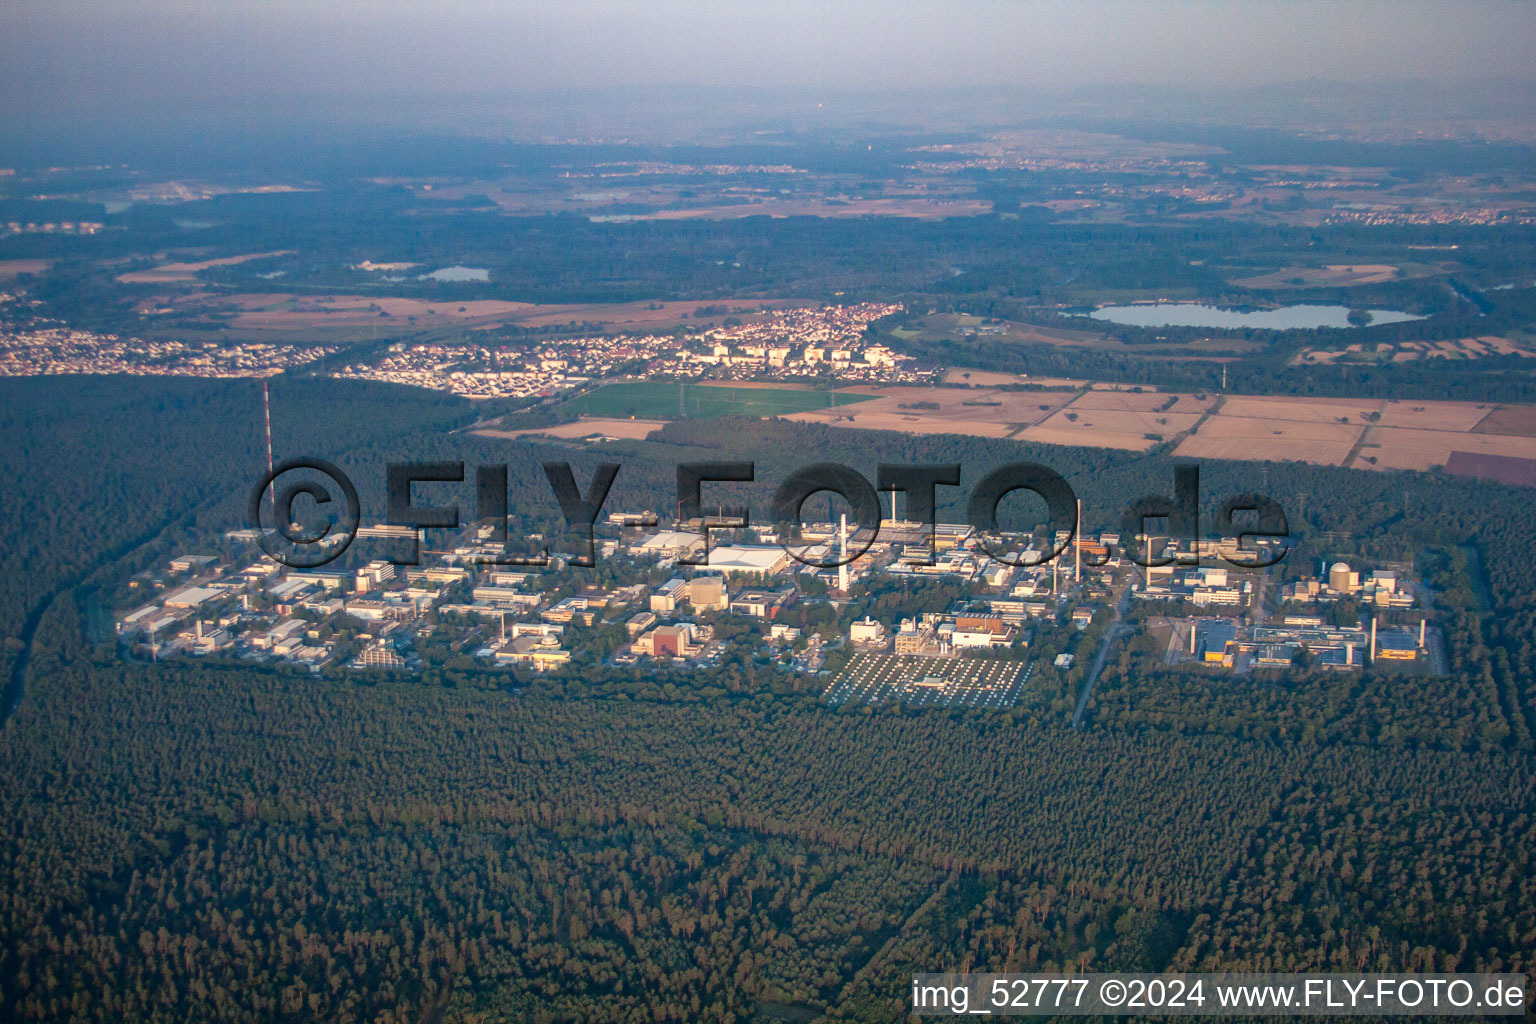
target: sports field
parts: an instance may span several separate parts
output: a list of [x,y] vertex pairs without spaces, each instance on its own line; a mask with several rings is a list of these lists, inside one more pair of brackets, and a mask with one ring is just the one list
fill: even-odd
[[874,704],[893,699],[912,704],[934,706],[1003,708],[1017,705],[1030,674],[1023,663],[954,657],[944,658],[858,653],[831,683],[824,695],[828,701],[838,704]]
[[709,386],[662,381],[636,381],[611,384],[572,400],[565,407],[580,414],[607,417],[635,417],[643,419],[676,418],[715,418],[727,416],[763,417],[790,414],[866,401],[875,396],[844,392],[832,392],[790,388]]

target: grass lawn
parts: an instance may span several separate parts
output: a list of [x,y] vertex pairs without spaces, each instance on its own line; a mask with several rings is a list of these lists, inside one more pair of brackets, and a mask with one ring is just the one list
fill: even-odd
[[634,416],[640,418],[714,418],[726,416],[773,416],[826,408],[866,400],[874,396],[785,388],[756,388],[704,386],[663,381],[638,381],[611,384],[571,400],[565,408],[580,414],[608,417]]

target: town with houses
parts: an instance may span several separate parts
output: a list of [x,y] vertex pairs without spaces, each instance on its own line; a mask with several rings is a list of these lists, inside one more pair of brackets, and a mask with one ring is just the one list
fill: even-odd
[[[866,342],[865,331],[873,321],[901,310],[899,304],[861,303],[844,306],[782,309],[738,323],[681,333],[620,333],[493,345],[476,342],[403,342],[335,370],[332,376],[409,385],[478,399],[547,397],[574,390],[593,381],[629,374],[688,380],[707,376],[720,379],[803,380],[835,375],[840,383],[920,383],[935,380],[936,372],[885,346]],[[218,377],[264,377],[303,367],[341,351],[337,345],[297,345],[278,342],[150,340],[71,328],[39,318],[21,317],[22,324],[0,324],[0,376],[67,374],[111,374]],[[17,298],[0,292],[0,308]]]
[[37,303],[10,291],[0,291],[0,378],[54,375],[86,375],[178,376],[214,378],[268,377],[303,367],[338,351],[336,346],[237,341],[149,340],[70,327],[61,321],[35,315],[30,309]]
[[16,332],[0,330],[0,377],[12,377],[66,374],[102,374],[184,376],[216,378],[269,377],[307,364],[338,351],[334,346],[312,345],[306,346],[252,342],[229,344],[215,342],[149,341],[58,326]]

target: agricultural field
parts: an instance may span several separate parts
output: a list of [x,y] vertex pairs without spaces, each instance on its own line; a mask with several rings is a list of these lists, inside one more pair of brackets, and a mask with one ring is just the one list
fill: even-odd
[[853,656],[846,667],[833,680],[823,696],[831,703],[871,705],[893,700],[920,706],[939,707],[1002,708],[1018,704],[1031,673],[1023,662],[986,660],[961,657],[929,657],[860,653]]
[[[942,383],[958,386],[991,387],[1019,385],[1027,383],[1027,378],[1016,374],[980,370],[965,368],[952,368],[945,372]],[[900,329],[892,333],[901,334]]]
[[1370,421],[1371,415],[1380,411],[1381,401],[1377,399],[1353,399],[1297,397],[1267,397],[1234,395],[1226,397],[1219,412],[1222,416],[1318,423],[1363,424]]
[[1326,465],[1341,466],[1353,447],[1353,442],[1339,442],[1212,436],[1203,431],[1184,440],[1174,451],[1174,456],[1190,458],[1205,458],[1244,461],[1298,461]]
[[[718,185],[695,179],[683,184],[650,181],[623,173],[621,185],[603,188],[580,176],[555,188],[531,186],[518,176],[498,179],[479,178],[453,184],[433,183],[423,197],[436,202],[469,201],[482,210],[486,199],[503,213],[524,216],[575,212],[597,223],[696,220],[728,220],[746,217],[809,217],[842,218],[878,215],[925,219],[985,215],[994,211],[992,201],[976,198],[971,187],[938,177],[921,179],[907,184],[890,183],[876,196],[851,196],[838,184],[799,190],[794,194],[777,194],[757,189],[743,189],[728,179]],[[424,184],[403,178],[400,183],[421,190]]]
[[23,274],[37,275],[43,273],[51,267],[53,261],[44,259],[7,259],[0,261],[0,281],[7,281]]
[[812,411],[790,417],[795,420],[862,429],[887,430],[911,434],[944,433],[985,437],[1005,437],[1047,443],[1144,451],[1193,427],[1214,402],[1210,398],[1168,393],[1103,389],[1084,385],[1077,393],[1060,390],[996,390],[987,388],[923,387],[859,388],[878,398],[856,408]]
[[1101,331],[1046,327],[1006,320],[989,319],[974,315],[957,313],[935,313],[914,321],[912,325],[891,332],[903,340],[931,340],[971,338],[989,342],[1046,344],[1083,348],[1119,347],[1120,343]]
[[289,254],[290,250],[280,250],[271,252],[253,253],[194,262],[171,262],[149,269],[127,272],[116,277],[119,282],[130,284],[153,284],[195,281],[199,272],[211,268],[235,265],[251,261],[277,257]]
[[1060,388],[1083,389],[1092,386],[1092,382],[1081,379],[1029,376],[966,368],[953,368],[946,371],[941,381],[945,385],[990,388],[1020,386],[1039,388]]
[[575,422],[543,427],[513,430],[483,429],[472,431],[475,435],[494,438],[511,439],[533,435],[569,439],[581,439],[597,437],[636,440],[644,440],[665,426],[667,421],[624,418],[585,417]]
[[1062,409],[1017,435],[1020,439],[1047,443],[1085,445],[1145,452],[1161,442],[1192,429],[1213,403],[1213,399],[1194,396],[1148,392],[1110,392],[1090,390]]
[[1425,467],[1444,464],[1452,452],[1459,451],[1475,454],[1497,455],[1528,459],[1536,457],[1536,437],[1522,437],[1437,430],[1419,430],[1403,428],[1379,428],[1372,432],[1369,442],[1387,450],[1395,449],[1422,453],[1421,461],[1428,463]]
[[579,414],[601,417],[652,419],[689,418],[715,418],[727,416],[786,416],[812,409],[824,409],[868,401],[870,396],[847,391],[834,392],[782,387],[705,386],[664,381],[635,381],[610,384],[571,400],[564,408]]
[[[154,295],[139,301],[138,311],[145,314],[172,312],[216,315],[224,328],[248,331],[284,331],[387,326],[398,330],[401,322],[423,329],[433,327],[487,328],[508,325],[530,328],[570,326],[574,329],[620,331],[660,330],[688,323],[699,302],[656,302],[545,304],[499,300],[436,301],[398,296],[332,293],[309,295],[282,292],[219,294],[197,291],[178,295]],[[765,310],[805,305],[797,300],[755,299],[738,304],[715,302],[747,322]],[[157,283],[192,279],[190,275],[203,266],[232,262],[228,260],[200,264],[168,265],[142,274],[186,273],[188,277],[164,276],[143,279]]]
[[1405,341],[1390,343],[1353,344],[1338,350],[1303,348],[1288,360],[1291,366],[1316,365],[1405,363],[1436,359],[1453,360],[1473,360],[1494,356],[1516,355],[1536,359],[1536,354],[1506,338],[1498,336],[1479,336],[1447,341]]
[[1357,423],[1323,422],[1306,419],[1262,418],[1237,416],[1218,413],[1207,420],[1199,432],[1202,437],[1236,438],[1264,441],[1269,440],[1342,443],[1350,446],[1359,439],[1365,426]]
[[1132,429],[1122,429],[1125,425],[1112,422],[1097,424],[1087,423],[1079,425],[1059,416],[1054,416],[1045,423],[1023,429],[1014,435],[1015,439],[1046,444],[1092,447],[1141,452],[1149,451],[1159,443],[1157,439]]
[[951,434],[1144,452],[1164,443],[1174,444],[1174,454],[1181,457],[1260,461],[1298,461],[1363,469],[1430,469],[1447,465],[1453,456],[1536,459],[1536,408],[1471,402],[1202,395],[1086,386],[1077,392],[972,386],[858,387],[835,393],[869,398],[859,405],[814,409],[788,415],[790,419],[847,428],[891,431],[916,435]]
[[[1470,431],[1496,416],[1532,411],[1515,408],[1504,409],[1481,403],[1421,401],[1401,401],[1393,400],[1386,403],[1377,422],[1378,427],[1398,427],[1439,431]],[[1520,434],[1519,430],[1493,430],[1482,432],[1504,434]]]
[[1514,457],[1454,451],[1446,462],[1446,470],[1453,474],[1497,481],[1503,483],[1524,486],[1536,486],[1536,459],[1523,459]]
[[1197,432],[1182,441],[1173,454],[1186,457],[1278,461],[1300,461],[1328,465],[1343,465],[1375,415],[1379,416],[1382,403],[1375,401],[1330,400],[1236,396],[1226,398],[1218,410],[1201,423]]
[[837,394],[858,394],[870,399],[856,407],[811,410],[788,417],[801,422],[820,422],[837,426],[920,434],[952,434],[998,438],[1007,436],[1040,421],[1076,397],[1072,392],[1041,390],[998,390],[982,388],[898,387],[879,388],[865,387],[841,391]]
[[1496,408],[1474,427],[1474,432],[1529,437],[1536,437],[1536,407],[1508,406]]
[[[1080,328],[1075,324],[1096,325],[1100,323],[1084,317],[1062,317],[1063,323],[1072,323],[1072,327],[1059,327],[955,313],[934,313],[890,332],[901,341],[933,342],[948,340],[973,342],[978,345],[1042,345],[1060,349],[1111,353],[1139,360],[1226,361],[1260,350],[1263,346],[1259,341],[1226,337],[1197,338],[1164,345],[1129,344],[1108,330]],[[1004,376],[970,369],[950,371],[956,379],[945,378],[947,383],[973,383],[987,383],[986,376]],[[1023,382],[1039,384],[1043,381],[1031,378]],[[1129,296],[1125,301],[1133,301],[1141,296]]]
[[1232,284],[1245,288],[1263,289],[1337,287],[1377,284],[1399,279],[1399,268],[1393,265],[1379,264],[1340,264],[1320,267],[1308,267],[1298,266],[1284,267],[1269,273],[1233,280]]
[[731,201],[638,213],[608,215],[594,214],[591,218],[598,221],[715,220],[764,216],[777,218],[814,216],[836,218],[874,216],[892,216],[928,220],[952,217],[985,215],[993,211],[991,202],[957,194],[947,197],[916,196],[839,199],[817,196],[799,198],[771,196],[752,197],[747,201]]

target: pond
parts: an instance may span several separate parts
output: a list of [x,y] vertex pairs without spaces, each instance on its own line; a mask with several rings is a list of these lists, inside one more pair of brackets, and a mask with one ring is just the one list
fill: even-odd
[[420,275],[420,279],[431,279],[440,281],[457,282],[472,281],[485,282],[489,280],[489,269],[455,265],[436,270],[426,274]]
[[[1350,306],[1301,304],[1272,309],[1246,312],[1198,303],[1158,303],[1152,304],[1105,306],[1087,314],[1074,314],[1112,323],[1143,327],[1198,327],[1228,329],[1248,328],[1277,330],[1355,327],[1349,320]],[[1424,317],[1393,310],[1371,309],[1369,325],[1389,324],[1424,319]]]

